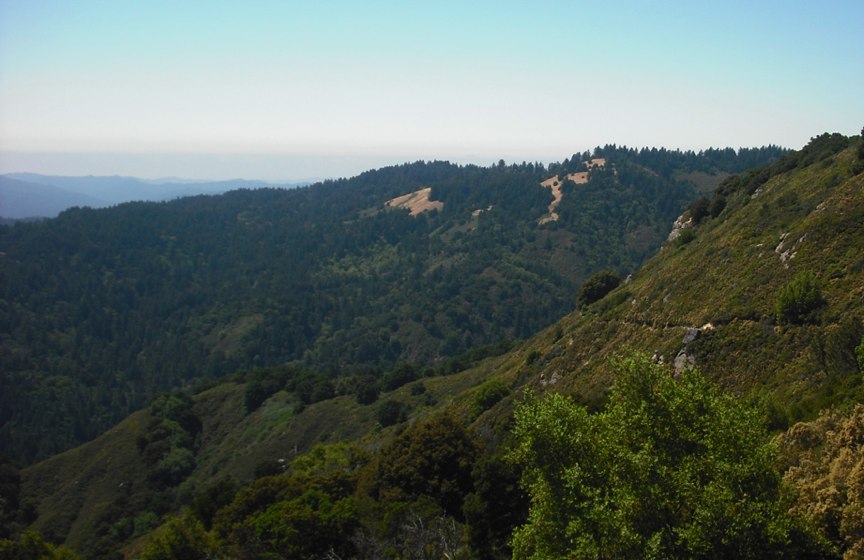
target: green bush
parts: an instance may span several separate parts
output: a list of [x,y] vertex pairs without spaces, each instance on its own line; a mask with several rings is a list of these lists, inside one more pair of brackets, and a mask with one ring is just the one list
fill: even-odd
[[465,497],[472,489],[472,469],[480,450],[476,441],[460,423],[448,416],[437,416],[413,425],[383,447],[378,456],[375,486],[380,501],[414,501],[423,496],[433,499],[447,514],[461,521],[462,517],[462,505]]
[[510,394],[510,389],[500,381],[496,380],[490,380],[481,386],[474,398],[472,406],[472,414],[476,417],[493,406],[498,402]]
[[213,538],[205,530],[200,521],[188,514],[177,517],[171,517],[160,528],[153,532],[142,550],[141,556],[142,560],[203,560],[215,557],[216,546]]
[[778,295],[775,309],[778,322],[783,323],[799,324],[814,321],[818,310],[824,303],[816,278],[810,271],[802,271],[789,282],[782,287]]
[[26,530],[15,539],[6,539],[0,540],[0,560],[79,560],[80,557],[71,550],[64,546],[57,547],[45,541],[40,533]]
[[594,414],[558,393],[539,401],[531,399],[516,410],[512,460],[524,469],[521,482],[532,500],[527,523],[513,532],[513,559],[582,558],[825,558],[822,541],[799,519],[791,516],[782,498],[780,474],[776,470],[776,454],[759,413],[710,385],[695,369],[683,373],[678,379],[643,355],[623,360],[606,411]]
[[699,224],[705,218],[711,214],[710,210],[711,202],[708,198],[703,196],[692,203],[689,208],[690,214],[694,224]]
[[378,409],[377,416],[378,422],[384,427],[403,422],[407,419],[408,407],[403,403],[391,400],[383,401]]
[[589,305],[599,300],[615,288],[621,283],[621,277],[614,272],[610,271],[601,271],[592,275],[581,287],[578,297],[578,303],[581,305]]
[[694,240],[696,236],[695,232],[691,226],[687,228],[683,229],[675,240],[676,246],[681,247],[688,244]]

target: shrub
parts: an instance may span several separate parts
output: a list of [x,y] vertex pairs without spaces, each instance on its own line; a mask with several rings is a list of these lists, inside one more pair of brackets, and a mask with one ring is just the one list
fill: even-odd
[[802,271],[780,289],[776,304],[776,316],[779,323],[786,323],[799,324],[816,320],[816,312],[824,303],[818,284],[813,274],[808,271]]
[[706,217],[710,214],[710,207],[711,201],[706,197],[702,197],[691,204],[689,211],[694,224],[699,224]]
[[620,284],[621,280],[620,276],[611,271],[601,271],[592,275],[581,287],[578,297],[578,301],[580,305],[589,305],[597,301],[606,295]]
[[358,404],[368,405],[377,401],[380,393],[380,390],[378,384],[373,378],[364,382],[358,383],[358,384],[355,390],[355,397]]
[[478,416],[493,406],[498,402],[510,394],[510,389],[500,381],[496,380],[491,380],[482,385],[475,396],[472,406],[472,412],[475,417]]
[[0,540],[0,559],[19,560],[79,560],[80,557],[71,550],[64,546],[57,547],[45,541],[41,533],[26,530],[14,539],[6,539]]
[[541,353],[538,350],[534,349],[527,355],[525,363],[529,366],[533,364],[541,357]]
[[407,419],[408,407],[403,403],[391,400],[382,402],[378,409],[377,418],[380,424],[385,427],[402,422]]
[[726,198],[719,194],[718,194],[713,197],[709,210],[711,217],[715,218],[720,215],[725,208],[727,203]]
[[696,236],[694,231],[692,227],[688,227],[680,231],[681,232],[675,240],[676,246],[681,247],[689,243],[694,240]]
[[622,361],[606,411],[594,415],[561,394],[553,394],[541,401],[531,399],[516,410],[512,459],[523,468],[522,482],[532,501],[527,523],[515,530],[512,542],[514,559],[565,558],[747,558],[824,557],[823,541],[800,520],[790,516],[781,492],[781,480],[775,466],[776,456],[759,413],[715,389],[695,369],[683,373],[678,379],[643,355]]
[[413,501],[423,496],[431,498],[451,516],[462,519],[462,503],[472,487],[472,469],[480,450],[476,442],[462,425],[449,416],[432,417],[413,426],[381,448],[377,463],[376,484],[379,499],[390,501]]
[[265,401],[282,388],[278,381],[270,378],[257,378],[247,383],[244,395],[244,404],[246,412],[250,413],[258,409]]
[[151,535],[143,549],[140,557],[145,560],[192,560],[213,558],[216,548],[214,540],[206,531],[200,522],[189,514],[178,517],[172,517]]

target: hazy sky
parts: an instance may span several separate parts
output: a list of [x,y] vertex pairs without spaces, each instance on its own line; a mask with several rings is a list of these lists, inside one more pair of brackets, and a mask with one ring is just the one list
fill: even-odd
[[776,144],[797,148],[824,130],[857,135],[864,121],[864,1],[706,1],[574,1],[248,1],[0,0],[0,172],[27,171],[60,174],[120,174],[155,177],[296,179],[354,174],[366,168],[409,160],[444,158],[459,162],[552,161],[605,143],[690,148]]

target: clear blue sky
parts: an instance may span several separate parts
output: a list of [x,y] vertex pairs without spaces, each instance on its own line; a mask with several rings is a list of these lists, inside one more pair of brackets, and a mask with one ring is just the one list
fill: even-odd
[[174,175],[196,178],[292,179],[354,174],[368,167],[409,160],[441,158],[487,164],[498,160],[554,161],[605,143],[690,149],[777,144],[797,148],[822,131],[857,134],[864,123],[864,4],[861,0],[709,2],[580,1],[250,1],[0,0],[0,172],[25,171],[64,174],[124,174],[151,177]]

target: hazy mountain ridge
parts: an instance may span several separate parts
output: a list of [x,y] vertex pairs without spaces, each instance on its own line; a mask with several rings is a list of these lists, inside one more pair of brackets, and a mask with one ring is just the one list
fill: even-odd
[[275,186],[294,188],[308,183],[288,183],[275,185],[271,182],[239,179],[220,181],[192,181],[172,178],[149,180],[119,176],[56,176],[31,173],[8,173],[0,177],[0,216],[7,218],[54,217],[62,211],[75,206],[99,208],[132,201],[160,201],[204,194],[218,194],[237,189],[254,189]]
[[90,196],[74,192],[51,185],[17,179],[10,176],[0,176],[0,216],[9,219],[23,219],[45,217],[54,217],[62,211],[75,206],[103,207],[111,204],[103,200]]

